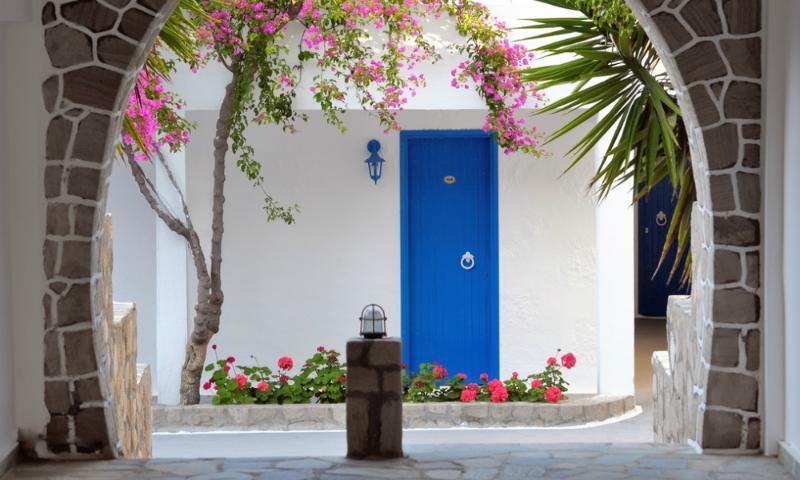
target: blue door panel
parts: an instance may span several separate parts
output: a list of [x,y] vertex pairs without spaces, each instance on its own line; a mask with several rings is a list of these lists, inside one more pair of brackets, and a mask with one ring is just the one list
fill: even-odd
[[[405,136],[403,141],[406,172],[405,199],[405,257],[404,326],[407,360],[414,371],[420,363],[437,361],[447,367],[451,374],[462,372],[475,380],[481,372],[497,375],[497,346],[496,281],[497,272],[495,232],[493,208],[496,204],[492,155],[492,148],[497,149],[490,136],[482,135],[458,136],[456,131],[445,136]],[[468,270],[461,267],[461,258],[468,251],[475,259],[474,267]]]
[[648,316],[666,316],[667,296],[688,294],[688,287],[681,287],[678,272],[674,275],[672,281],[669,281],[669,274],[676,254],[674,246],[658,273],[654,277],[671,219],[674,213],[677,197],[673,192],[673,188],[668,178],[665,178],[644,198],[638,202],[638,293],[639,315]]

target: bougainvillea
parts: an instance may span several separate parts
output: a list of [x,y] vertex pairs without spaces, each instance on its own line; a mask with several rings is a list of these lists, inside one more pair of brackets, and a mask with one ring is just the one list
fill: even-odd
[[[423,29],[426,20],[449,14],[463,40],[451,47],[466,58],[451,70],[453,87],[475,89],[484,100],[488,110],[484,129],[495,133],[499,145],[507,151],[518,151],[539,154],[535,128],[527,128],[519,110],[525,107],[535,107],[540,97],[532,84],[520,82],[519,71],[531,63],[532,55],[524,46],[509,42],[507,26],[493,18],[487,7],[470,0],[306,0],[301,2],[289,0],[202,0],[208,16],[196,18],[196,61],[191,62],[193,71],[208,61],[222,62],[236,78],[236,106],[231,119],[231,138],[239,166],[256,185],[261,181],[260,166],[243,133],[250,123],[278,125],[291,132],[296,122],[306,117],[295,109],[294,101],[303,71],[311,67],[310,91],[329,123],[345,130],[341,115],[353,100],[375,115],[387,131],[399,129],[398,114],[421,87],[427,86],[427,77],[417,69],[422,63],[440,61],[441,55]],[[145,149],[156,149],[165,144],[174,149],[188,141],[187,124],[174,122],[181,105],[165,92],[159,80],[145,73],[140,76],[135,95],[131,97],[131,117]],[[289,37],[297,32],[292,23],[297,23],[300,37],[299,51],[289,47]],[[137,92],[149,92],[152,103],[135,101],[141,96]],[[129,136],[124,143],[140,150],[142,146]],[[139,150],[137,158],[145,158],[148,152]]]

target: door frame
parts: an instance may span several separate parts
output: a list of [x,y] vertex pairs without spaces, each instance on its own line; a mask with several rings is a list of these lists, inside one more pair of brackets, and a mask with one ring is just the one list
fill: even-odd
[[489,261],[492,266],[489,284],[490,291],[488,300],[489,316],[489,330],[490,364],[486,366],[487,372],[492,377],[499,375],[499,272],[498,161],[498,147],[493,134],[475,129],[463,130],[404,130],[400,132],[400,157],[401,261],[401,327],[403,358],[404,363],[409,364],[411,339],[410,334],[409,303],[410,281],[409,236],[410,232],[408,220],[408,183],[409,179],[408,144],[410,140],[425,138],[486,138],[490,140],[489,163]]

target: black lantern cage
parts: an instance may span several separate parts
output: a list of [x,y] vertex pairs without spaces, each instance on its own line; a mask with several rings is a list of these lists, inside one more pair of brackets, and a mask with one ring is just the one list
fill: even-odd
[[369,304],[363,309],[359,318],[360,322],[360,335],[365,338],[369,339],[373,339],[385,337],[387,335],[386,322],[387,319],[384,310],[380,305],[374,304]]

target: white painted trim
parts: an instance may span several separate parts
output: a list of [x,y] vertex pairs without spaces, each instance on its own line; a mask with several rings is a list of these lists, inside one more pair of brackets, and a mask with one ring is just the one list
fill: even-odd
[[763,104],[764,118],[762,134],[763,149],[761,162],[763,166],[762,193],[764,215],[762,229],[762,310],[763,326],[762,351],[763,393],[760,400],[763,418],[762,447],[766,455],[775,455],[778,451],[778,441],[785,437],[785,336],[783,266],[783,208],[784,144],[786,89],[786,71],[785,64],[787,57],[785,38],[788,18],[786,14],[788,0],[775,0],[764,3],[766,11],[765,39],[763,65],[766,77]]
[[796,479],[800,480],[800,451],[792,446],[785,442],[779,442],[778,447],[778,459]]

